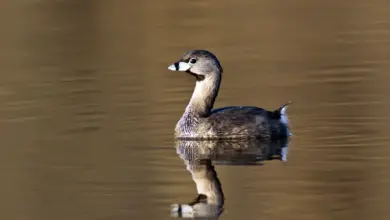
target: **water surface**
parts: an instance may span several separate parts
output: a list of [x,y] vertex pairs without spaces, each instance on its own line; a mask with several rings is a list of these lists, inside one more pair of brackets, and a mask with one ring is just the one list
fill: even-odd
[[0,11],[1,34],[0,39],[0,142],[2,146],[0,163],[2,170],[1,196],[1,219],[84,219],[170,219],[170,204],[186,201],[195,196],[196,190],[190,175],[176,152],[172,129],[183,112],[194,85],[194,80],[186,74],[168,71],[167,66],[178,59],[185,51],[195,48],[208,49],[217,55],[225,71],[221,89],[215,107],[230,105],[256,105],[272,110],[289,100],[294,101],[288,111],[294,135],[289,144],[289,156],[286,165],[272,162],[264,166],[216,166],[226,199],[221,219],[301,219],[319,220],[330,219],[387,219],[390,213],[387,207],[390,199],[389,180],[390,140],[388,136],[390,103],[388,99],[390,73],[390,24],[389,3],[341,0],[336,2],[320,1],[215,1],[85,1],[22,0],[3,2]]

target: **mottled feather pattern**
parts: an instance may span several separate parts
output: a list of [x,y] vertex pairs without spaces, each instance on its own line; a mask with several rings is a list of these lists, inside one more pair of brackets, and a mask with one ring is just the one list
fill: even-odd
[[246,139],[261,138],[263,139],[276,138],[280,136],[285,136],[287,131],[286,125],[280,122],[280,116],[274,112],[268,111],[261,108],[253,107],[247,107],[231,106],[213,110],[209,116],[205,117],[200,117],[193,114],[184,114],[177,126],[177,133],[180,138],[189,139],[217,139],[221,138],[228,139]]

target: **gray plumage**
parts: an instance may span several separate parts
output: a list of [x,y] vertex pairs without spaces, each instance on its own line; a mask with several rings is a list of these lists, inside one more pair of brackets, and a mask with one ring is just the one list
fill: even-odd
[[271,139],[285,137],[289,136],[287,115],[286,110],[288,103],[274,111],[270,111],[260,108],[252,106],[230,106],[213,110],[213,106],[218,93],[222,77],[223,69],[216,56],[209,52],[204,50],[194,50],[187,53],[178,61],[167,68],[174,71],[184,71],[196,77],[196,85],[190,101],[185,110],[183,115],[176,125],[175,132],[175,137],[179,139]]

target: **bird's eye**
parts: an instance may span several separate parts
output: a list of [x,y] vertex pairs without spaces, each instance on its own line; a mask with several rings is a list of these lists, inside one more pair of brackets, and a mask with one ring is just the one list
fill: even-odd
[[194,64],[198,61],[194,58],[191,58],[189,61],[189,63]]

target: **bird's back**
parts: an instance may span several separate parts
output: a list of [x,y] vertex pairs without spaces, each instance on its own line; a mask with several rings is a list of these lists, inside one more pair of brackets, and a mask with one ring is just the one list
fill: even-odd
[[[194,138],[205,139],[243,139],[262,138],[266,139],[280,135],[286,132],[286,126],[281,123],[280,116],[277,111],[269,111],[261,108],[250,106],[231,106],[213,110],[207,117],[198,118],[195,123],[190,123],[190,120],[195,121],[188,117],[187,130],[187,134],[181,135]],[[183,117],[184,121],[184,123],[187,120]]]
[[271,136],[271,131],[272,123],[278,118],[274,118],[272,112],[266,110],[261,108],[249,106],[232,106],[213,110],[209,116],[204,119],[205,124],[209,125],[210,129],[214,132],[216,136],[225,137],[242,138],[246,137],[249,138],[267,138]]

